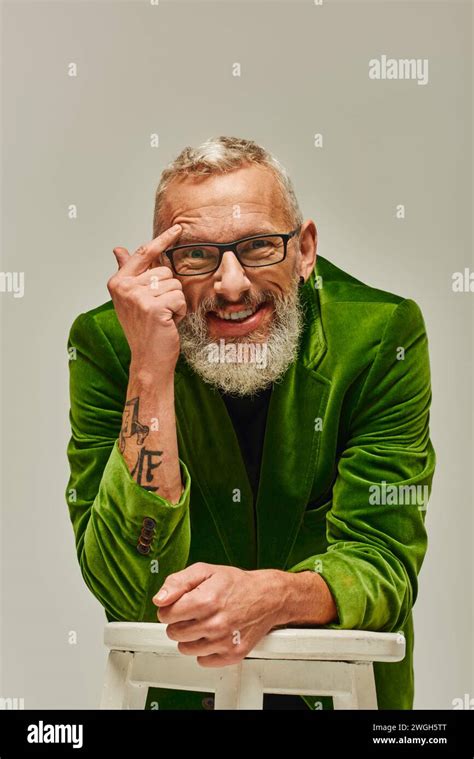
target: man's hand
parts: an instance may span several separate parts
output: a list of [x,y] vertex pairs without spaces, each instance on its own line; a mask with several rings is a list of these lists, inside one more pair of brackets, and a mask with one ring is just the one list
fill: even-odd
[[126,248],[116,247],[114,252],[119,268],[118,272],[111,277],[107,284],[117,315],[126,336],[131,352],[132,366],[143,372],[149,368],[156,375],[157,371],[166,376],[173,373],[179,353],[179,335],[176,326],[186,313],[186,304],[181,284],[168,266],[153,266],[163,252],[175,242],[182,229],[181,225],[176,225],[161,234],[149,243],[138,248],[131,257]]
[[[182,653],[196,656],[200,666],[219,667],[239,663],[269,631],[282,622],[282,611],[285,603],[284,586],[285,573],[273,569],[247,571],[223,565],[216,565],[199,562],[168,576],[160,592],[152,600],[159,608],[159,621],[168,624],[166,632],[169,638],[178,642],[178,650]],[[164,590],[168,591],[164,598],[159,597]]]

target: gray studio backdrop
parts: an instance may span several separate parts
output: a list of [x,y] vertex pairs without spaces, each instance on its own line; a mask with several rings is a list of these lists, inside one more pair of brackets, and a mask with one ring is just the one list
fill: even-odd
[[[24,273],[24,293],[0,292],[3,330],[2,409],[2,697],[23,698],[25,708],[94,708],[98,705],[105,660],[102,638],[105,613],[82,581],[64,494],[67,481],[68,399],[67,333],[75,316],[109,299],[105,283],[115,268],[113,246],[135,247],[150,238],[154,193],[163,166],[185,146],[222,133],[252,138],[273,151],[290,171],[305,215],[314,219],[319,229],[319,252],[365,282],[417,300],[424,314],[429,334],[433,382],[432,437],[439,461],[427,517],[430,545],[422,570],[416,607],[416,708],[452,708],[454,698],[474,697],[472,661],[473,618],[472,531],[472,292],[452,292],[452,274],[473,267],[471,244],[472,25],[470,3],[448,2],[258,2],[17,2],[2,4],[2,272]],[[429,60],[428,79],[369,79],[369,60],[382,58]]]

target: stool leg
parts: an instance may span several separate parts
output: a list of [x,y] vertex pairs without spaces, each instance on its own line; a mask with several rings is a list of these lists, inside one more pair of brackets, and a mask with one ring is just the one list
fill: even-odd
[[222,668],[219,674],[218,682],[216,683],[214,705],[215,710],[234,710],[240,708],[238,707],[240,696],[241,681],[242,661],[238,664],[229,666]]
[[126,704],[125,708],[133,710],[144,710],[148,694],[148,684],[134,684],[127,687]]
[[262,680],[262,676],[261,665],[259,660],[249,660],[247,659],[242,662],[242,668],[239,703],[237,708],[240,710],[263,710],[263,700],[264,696]]
[[358,662],[351,665],[351,677],[352,683],[351,692],[340,695],[333,695],[333,706],[335,710],[356,709],[376,709],[378,708],[373,666],[372,662]]
[[260,661],[245,660],[238,664],[223,668],[219,678],[219,682],[216,686],[215,693],[215,710],[259,710],[263,709],[263,693]]
[[358,709],[364,709],[377,710],[378,708],[375,680],[372,661],[365,663],[358,663],[353,667],[354,679],[354,688],[357,695]]
[[129,677],[130,668],[133,660],[133,653],[111,650],[108,657],[100,705],[99,709],[122,709],[127,708],[127,684]]

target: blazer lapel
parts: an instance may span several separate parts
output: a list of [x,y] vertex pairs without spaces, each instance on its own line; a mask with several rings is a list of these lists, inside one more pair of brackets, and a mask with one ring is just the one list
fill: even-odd
[[317,420],[324,418],[330,382],[296,363],[287,374],[283,383],[275,387],[271,399],[266,429],[257,503],[257,523],[258,567],[283,569],[297,534],[305,508],[310,499],[310,495],[318,466],[321,434]]

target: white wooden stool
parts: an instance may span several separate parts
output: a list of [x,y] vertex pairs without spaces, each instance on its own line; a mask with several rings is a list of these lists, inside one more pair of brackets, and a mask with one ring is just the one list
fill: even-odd
[[105,625],[104,641],[109,651],[100,709],[144,709],[149,687],[215,692],[215,709],[247,709],[262,710],[264,693],[332,696],[334,709],[378,709],[373,669],[373,661],[394,662],[402,660],[405,655],[405,637],[399,633],[378,633],[369,631],[297,628],[277,629],[266,635],[241,663],[220,668],[206,668],[199,665],[195,656],[181,654],[177,648],[177,642],[166,637],[166,624],[116,622]]

